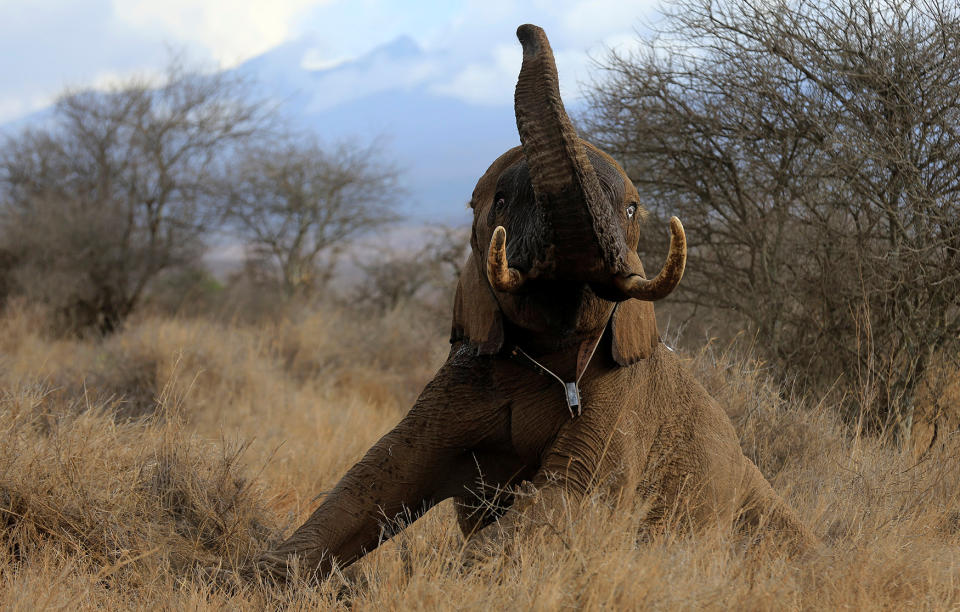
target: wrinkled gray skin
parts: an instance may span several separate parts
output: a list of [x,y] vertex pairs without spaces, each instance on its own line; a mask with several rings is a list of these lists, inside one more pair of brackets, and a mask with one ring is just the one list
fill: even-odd
[[[617,162],[576,136],[560,100],[552,52],[542,29],[523,25],[517,32],[525,52],[516,94],[517,122],[522,144],[494,161],[473,192],[472,254],[464,268],[458,288],[450,355],[406,416],[352,467],[307,521],[278,548],[259,559],[258,568],[282,579],[295,556],[300,566],[324,576],[335,562],[347,566],[391,536],[393,529],[447,498],[457,498],[459,523],[467,536],[509,525],[526,515],[548,516],[563,496],[572,501],[598,488],[608,492],[634,491],[648,502],[647,524],[656,525],[683,512],[693,525],[764,525],[796,551],[816,541],[743,453],[726,414],[658,340],[652,302],[678,283],[683,264],[682,228],[676,231],[668,263],[656,281],[645,281],[636,251],[641,235],[637,191]],[[573,380],[599,337],[599,345],[581,380],[583,415],[572,419],[559,383],[512,353],[518,346],[566,380]],[[514,500],[512,495],[495,495],[528,480],[538,492],[493,525]],[[491,243],[498,225],[506,230],[506,263],[498,269]]]

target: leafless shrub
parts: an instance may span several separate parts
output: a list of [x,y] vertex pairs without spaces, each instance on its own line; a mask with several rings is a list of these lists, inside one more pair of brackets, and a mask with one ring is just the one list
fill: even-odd
[[[938,0],[778,0],[683,0],[671,6],[658,36],[630,55],[611,53],[601,65],[605,75],[595,86],[588,123],[594,139],[622,159],[655,217],[678,213],[688,229],[691,251],[680,297],[699,315],[724,312],[728,319],[754,333],[765,358],[818,393],[834,387],[855,399],[858,382],[870,382],[870,391],[846,406],[849,417],[865,416],[865,426],[909,437],[917,387],[935,355],[960,353],[960,71],[960,11],[955,3]],[[656,239],[643,247],[662,250]]]
[[406,303],[416,302],[446,323],[451,301],[467,251],[469,238],[467,229],[445,226],[419,228],[414,238],[402,241],[401,245],[374,245],[353,258],[363,277],[349,296],[352,303],[377,313],[383,313]]
[[191,315],[214,312],[221,308],[225,292],[223,283],[215,276],[201,266],[184,266],[163,272],[150,284],[143,300],[143,307],[153,312],[160,312],[170,315],[180,314]]
[[261,262],[268,262],[279,272],[285,294],[290,296],[324,288],[347,241],[366,231],[396,220],[397,216],[390,208],[398,199],[397,170],[383,159],[376,144],[366,147],[344,143],[329,149],[312,140],[291,140],[278,144],[245,147],[226,176],[225,217],[234,227],[238,236],[248,244],[252,258]]
[[54,308],[70,330],[93,328],[109,333],[138,305],[148,284],[162,271],[195,261],[201,252],[203,233],[210,218],[211,180],[224,153],[263,126],[267,115],[247,97],[244,82],[226,73],[206,74],[188,71],[174,62],[159,81],[129,80],[107,91],[84,91],[64,94],[56,103],[51,124],[28,130],[7,140],[0,154],[0,247],[17,263],[8,275],[17,291]]

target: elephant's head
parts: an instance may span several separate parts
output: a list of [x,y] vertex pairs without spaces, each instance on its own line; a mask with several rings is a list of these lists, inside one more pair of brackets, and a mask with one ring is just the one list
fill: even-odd
[[613,357],[623,366],[648,356],[658,339],[651,301],[665,297],[677,286],[684,269],[686,253],[682,225],[673,217],[670,253],[662,270],[653,280],[646,280],[637,252],[645,212],[640,208],[638,192],[622,168],[608,155],[578,137],[566,113],[559,92],[557,72],[551,48],[542,28],[525,24],[516,31],[523,48],[523,61],[515,93],[515,111],[521,146],[507,151],[490,166],[475,188],[471,201],[474,217],[471,241],[472,253],[460,279],[454,315],[453,342],[466,341],[477,347],[478,354],[498,353],[510,335],[542,334],[574,342],[596,336],[607,324],[616,303],[620,303],[613,315]]

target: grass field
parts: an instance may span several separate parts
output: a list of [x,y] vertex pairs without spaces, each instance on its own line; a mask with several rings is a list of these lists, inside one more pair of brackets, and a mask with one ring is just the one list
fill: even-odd
[[283,588],[210,579],[209,569],[238,567],[292,530],[364,450],[397,421],[447,354],[446,324],[399,309],[374,322],[332,307],[295,313],[269,324],[226,323],[200,318],[140,317],[107,340],[65,340],[46,337],[42,320],[28,310],[13,308],[0,318],[0,603],[4,609],[235,609],[355,607],[361,609],[731,609],[956,609],[960,604],[960,471],[958,456],[944,451],[917,464],[908,450],[899,451],[841,425],[830,406],[781,386],[745,353],[711,346],[688,356],[689,366],[731,415],[745,451],[823,540],[822,549],[794,559],[758,545],[747,548],[729,532],[639,534],[639,512],[612,512],[602,499],[593,500],[562,532],[538,534],[464,565],[463,544],[448,501],[349,570],[319,584],[295,583]]

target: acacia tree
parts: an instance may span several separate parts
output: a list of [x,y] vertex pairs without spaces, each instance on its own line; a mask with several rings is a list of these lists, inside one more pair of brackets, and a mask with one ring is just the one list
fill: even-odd
[[66,94],[57,99],[50,122],[7,139],[0,152],[0,248],[13,263],[6,274],[15,291],[51,305],[71,329],[97,328],[102,332],[112,331],[136,306],[150,282],[162,271],[194,261],[201,255],[206,224],[211,218],[212,187],[221,155],[264,127],[268,116],[250,97],[244,81],[227,73],[204,74],[187,71],[175,62],[158,82],[130,80],[108,91],[86,91]]
[[765,356],[789,374],[821,390],[834,386],[861,391],[850,409],[908,437],[913,417],[915,389],[937,356],[957,356],[960,343],[960,8],[945,0],[682,0],[672,5],[656,38],[641,42],[641,50],[631,54],[612,53],[601,63],[603,78],[594,85],[588,122],[593,139],[622,159],[654,215],[680,214],[688,230],[690,246],[687,276],[677,297],[704,311],[722,311],[755,332]]
[[254,257],[271,261],[278,272],[287,296],[323,287],[329,279],[338,259],[350,238],[398,218],[389,206],[399,200],[398,172],[392,165],[382,160],[376,145],[365,148],[345,143],[328,149],[311,140],[290,140],[279,143],[246,147],[231,165],[226,181],[225,217],[231,223]]

